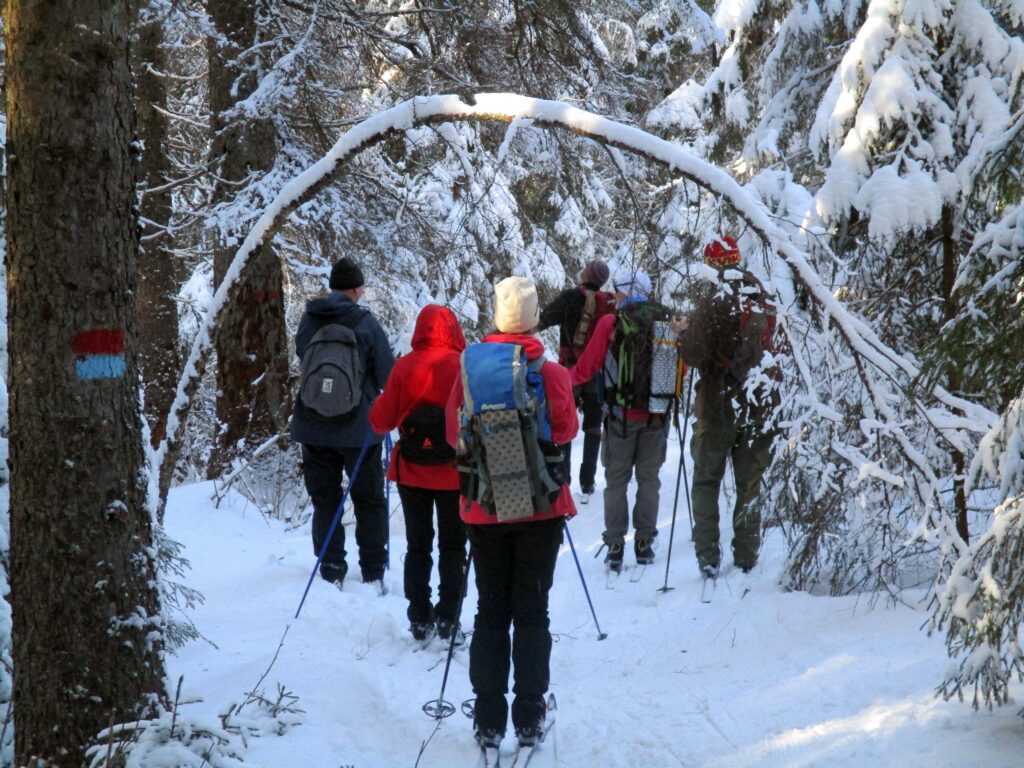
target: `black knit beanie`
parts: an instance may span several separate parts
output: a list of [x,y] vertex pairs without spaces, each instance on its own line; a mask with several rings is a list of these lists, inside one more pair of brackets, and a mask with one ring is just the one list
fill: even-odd
[[364,285],[364,276],[360,267],[354,260],[349,257],[344,257],[333,265],[330,276],[329,283],[329,287],[333,290],[345,290],[357,288]]

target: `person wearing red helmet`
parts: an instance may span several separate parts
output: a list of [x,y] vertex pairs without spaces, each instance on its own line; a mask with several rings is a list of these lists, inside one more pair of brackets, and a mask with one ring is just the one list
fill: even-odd
[[694,308],[681,335],[682,355],[687,365],[699,371],[694,408],[696,422],[690,448],[694,464],[692,496],[694,521],[693,538],[700,571],[705,578],[716,578],[721,564],[719,521],[719,494],[727,460],[732,459],[736,486],[736,500],[733,512],[733,539],[731,545],[734,563],[746,573],[755,566],[760,546],[761,515],[758,500],[761,479],[771,461],[771,448],[776,433],[769,426],[778,398],[776,383],[778,371],[764,355],[772,351],[776,311],[760,281],[750,272],[740,268],[741,254],[735,239],[727,235],[710,242],[704,249],[704,262],[717,270],[716,280],[703,283],[695,292]]

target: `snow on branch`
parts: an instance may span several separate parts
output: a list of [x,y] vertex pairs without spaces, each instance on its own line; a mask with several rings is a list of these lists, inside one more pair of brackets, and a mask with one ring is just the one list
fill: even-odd
[[[167,436],[153,455],[155,476],[161,477],[161,488],[167,487],[188,407],[211,351],[219,316],[230,300],[242,272],[254,253],[269,242],[291,213],[333,182],[352,158],[371,145],[414,128],[431,124],[472,121],[514,122],[528,120],[537,125],[565,129],[608,146],[636,154],[663,165],[728,203],[771,250],[792,269],[794,276],[836,328],[858,360],[858,367],[880,416],[890,416],[888,380],[904,391],[919,372],[915,364],[886,345],[866,323],[849,312],[829,290],[812,267],[806,253],[795,245],[761,202],[725,171],[696,156],[692,151],[638,129],[564,103],[512,94],[484,93],[465,101],[458,95],[440,95],[410,99],[364,120],[345,133],[325,156],[287,183],[252,226],[211,299],[182,373],[167,424]],[[987,410],[935,387],[928,393],[944,407],[962,413],[973,432],[984,433],[995,418]],[[926,478],[934,476],[894,416],[884,426]],[[943,419],[929,421],[941,435],[946,427]],[[936,410],[920,408],[925,419],[932,419]]]

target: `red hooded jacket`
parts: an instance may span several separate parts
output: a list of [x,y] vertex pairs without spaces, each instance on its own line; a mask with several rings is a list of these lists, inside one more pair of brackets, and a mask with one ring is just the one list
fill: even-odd
[[[545,361],[541,369],[548,405],[553,442],[560,446],[572,441],[579,429],[579,425],[572,387],[567,369],[551,361]],[[447,440],[453,447],[457,444],[459,425],[458,409],[464,401],[460,367],[460,375],[456,377],[446,408]],[[485,337],[484,342],[511,343],[522,345],[529,361],[543,356],[544,348],[538,337],[528,334],[507,334],[497,333]],[[563,485],[561,495],[553,502],[551,514],[541,513],[515,522],[545,521],[553,516],[575,516],[576,508],[568,485]],[[463,521],[469,524],[499,523],[497,517],[489,514],[474,500],[467,509],[466,499],[460,496],[460,511]]]
[[[447,308],[432,304],[423,308],[418,316],[411,343],[412,351],[398,359],[392,369],[382,392],[369,411],[369,423],[376,433],[386,433],[398,427],[409,413],[425,404],[445,407],[454,382],[458,380],[460,368],[460,355],[466,344],[463,333],[454,314]],[[409,486],[437,490],[458,490],[459,476],[454,465],[425,465],[402,461],[397,443],[389,463],[388,478]]]

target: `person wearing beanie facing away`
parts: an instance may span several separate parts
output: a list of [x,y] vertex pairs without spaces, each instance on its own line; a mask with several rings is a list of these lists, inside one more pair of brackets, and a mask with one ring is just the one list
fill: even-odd
[[[559,325],[560,330],[559,363],[567,368],[573,366],[581,355],[599,320],[605,315],[614,312],[615,301],[612,293],[600,290],[610,277],[609,268],[603,260],[595,259],[586,264],[579,277],[579,285],[561,293],[542,310],[540,318],[540,330]],[[573,388],[583,416],[584,447],[579,476],[581,492],[587,497],[594,493],[596,470],[601,444],[602,407],[598,391],[597,376]],[[565,447],[567,477],[571,482],[571,444]]]
[[[369,445],[350,492],[355,512],[359,562],[363,582],[379,582],[382,589],[387,556],[388,514],[385,498],[381,443],[384,436],[372,434],[368,419],[370,405],[382,389],[395,362],[386,335],[371,312],[357,304],[365,292],[363,272],[354,260],[346,256],[333,265],[329,280],[330,294],[310,300],[300,321],[295,340],[297,354],[302,364],[299,389],[291,421],[290,438],[302,445],[302,466],[305,484],[313,505],[312,533],[314,554],[319,555],[343,494],[342,480],[346,473],[351,480],[363,444],[369,434]],[[337,525],[320,566],[321,578],[341,586],[347,572],[344,526]],[[359,383],[358,387],[343,386],[345,380]]]
[[775,366],[769,367],[756,388],[744,386],[749,372],[763,362],[763,353],[771,351],[776,312],[758,278],[739,267],[741,253],[733,237],[725,236],[706,245],[704,252],[704,262],[716,269],[716,279],[703,281],[694,292],[693,309],[680,335],[684,360],[699,372],[694,403],[696,421],[690,447],[694,465],[692,492],[694,523],[693,537],[700,573],[706,578],[717,578],[721,562],[719,523],[719,493],[728,458],[733,462],[736,490],[731,547],[734,563],[746,573],[756,565],[760,543],[761,516],[757,498],[761,479],[771,460],[771,448],[776,431],[767,426],[778,401],[777,388],[770,383],[780,375]]
[[[455,453],[446,440],[445,406],[459,371],[459,356],[467,344],[455,315],[447,308],[431,303],[419,312],[411,342],[412,351],[397,360],[383,390],[370,410],[369,421],[375,432],[386,433],[397,427],[401,435],[392,452],[387,478],[397,483],[406,526],[407,550],[404,562],[404,589],[408,604],[407,615],[413,637],[423,642],[436,633],[448,639],[452,631],[458,631],[457,611],[466,563],[466,533],[458,508],[459,474],[455,465]],[[431,582],[434,508],[437,513],[439,561],[439,600],[435,608],[431,603]]]
[[[479,597],[470,649],[470,680],[476,696],[474,722],[476,739],[483,748],[496,748],[505,733],[508,719],[507,691],[510,667],[515,667],[511,720],[520,744],[533,744],[543,737],[552,639],[549,631],[548,598],[566,518],[576,514],[571,494],[563,476],[564,468],[560,447],[573,439],[579,428],[568,370],[543,358],[544,347],[535,334],[540,321],[536,287],[524,277],[509,277],[495,285],[494,323],[498,331],[463,352],[460,378],[455,382],[447,407],[447,441],[458,450],[463,477],[460,510],[467,527]],[[525,398],[539,407],[529,419],[508,400]],[[498,464],[480,467],[501,449],[510,449]],[[531,466],[529,471],[515,471],[514,461]],[[485,434],[479,423],[500,425]],[[486,452],[473,446],[482,439]],[[500,391],[501,403],[492,394]]]
[[[604,542],[607,546],[606,563],[610,571],[621,572],[624,556],[625,537],[629,529],[629,506],[627,490],[631,476],[635,473],[637,484],[636,500],[633,508],[634,554],[638,565],[654,563],[653,542],[657,535],[657,521],[660,497],[660,469],[665,460],[670,422],[669,401],[664,401],[664,407],[655,407],[655,390],[652,386],[653,336],[657,321],[667,326],[668,310],[649,299],[652,287],[649,275],[639,270],[622,269],[612,278],[618,312],[601,318],[581,357],[570,371],[574,385],[587,381],[603,370],[607,413],[602,448],[605,477],[604,501],[605,521]],[[672,375],[678,379],[678,354],[673,348]],[[669,386],[674,397],[678,384],[674,380]],[[641,332],[630,332],[630,329],[647,329]],[[665,344],[675,344],[670,338]]]

